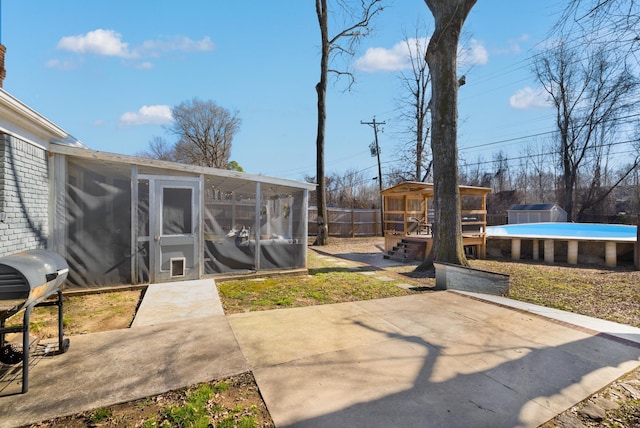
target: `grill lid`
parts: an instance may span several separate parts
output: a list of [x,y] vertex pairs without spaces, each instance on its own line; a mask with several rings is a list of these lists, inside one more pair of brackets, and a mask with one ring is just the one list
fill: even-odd
[[[66,278],[68,271],[68,266],[64,258],[57,253],[45,250],[31,250],[0,258],[0,300],[36,298],[45,298],[57,289]],[[41,292],[39,296],[30,296],[32,291],[51,281],[51,286]]]

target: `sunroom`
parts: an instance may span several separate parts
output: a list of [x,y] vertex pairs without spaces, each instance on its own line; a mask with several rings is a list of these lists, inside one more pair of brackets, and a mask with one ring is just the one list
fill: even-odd
[[50,248],[66,258],[70,266],[69,281],[73,285],[88,287],[195,279],[208,275],[256,272],[260,271],[302,269],[306,267],[307,221],[308,191],[314,188],[312,184],[216,169],[192,166],[52,144],[50,148],[51,208],[53,230]]

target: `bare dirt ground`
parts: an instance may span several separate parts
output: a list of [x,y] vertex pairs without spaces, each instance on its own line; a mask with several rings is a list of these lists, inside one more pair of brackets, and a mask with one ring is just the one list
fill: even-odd
[[[91,294],[73,294],[65,295],[63,305],[63,326],[66,335],[74,335],[128,328],[133,320],[138,305],[141,299],[142,290],[124,290],[120,291]],[[31,333],[41,338],[48,338],[57,337],[58,333],[57,326],[57,307],[43,307],[33,310],[30,329]],[[22,319],[17,319],[13,322],[21,323]]]
[[[224,428],[241,427],[245,428],[258,427],[270,428],[274,425],[251,372],[228,378],[222,379],[138,400],[78,414],[34,424],[32,428],[58,427],[63,428],[102,427],[187,427],[207,426]],[[201,405],[193,402],[193,396],[204,389],[211,391]]]

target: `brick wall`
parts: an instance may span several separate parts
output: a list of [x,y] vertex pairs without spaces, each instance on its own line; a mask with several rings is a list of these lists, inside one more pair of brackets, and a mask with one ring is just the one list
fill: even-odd
[[0,257],[29,249],[46,248],[46,244],[48,232],[48,165],[47,154],[45,150],[9,135],[0,133]]

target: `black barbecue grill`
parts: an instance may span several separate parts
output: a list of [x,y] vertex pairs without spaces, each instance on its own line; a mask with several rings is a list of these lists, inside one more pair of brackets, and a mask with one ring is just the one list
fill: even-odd
[[[29,332],[30,315],[33,308],[40,306],[58,306],[58,353],[65,353],[69,347],[69,340],[63,338],[63,305],[62,286],[68,274],[68,266],[64,258],[56,253],[45,250],[31,250],[0,258],[0,362],[7,364],[16,364],[22,360],[22,393],[27,393],[28,387],[29,352],[30,347]],[[22,350],[6,342],[4,336],[8,333],[22,333]],[[24,309],[23,324],[19,326],[5,327],[6,319],[16,314]],[[54,301],[46,299],[56,293],[58,298]]]

